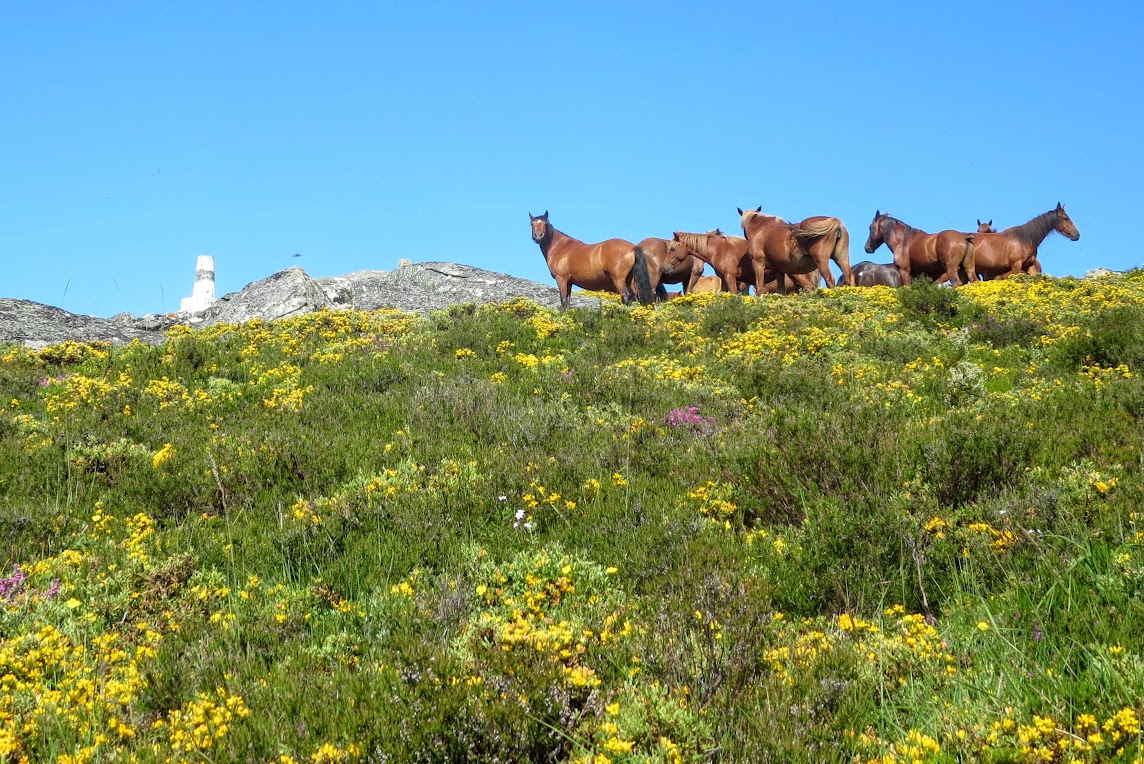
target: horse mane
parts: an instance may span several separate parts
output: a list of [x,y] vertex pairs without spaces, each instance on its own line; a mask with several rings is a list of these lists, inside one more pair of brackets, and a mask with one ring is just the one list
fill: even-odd
[[711,233],[698,234],[694,233],[679,232],[675,234],[680,242],[703,258],[708,256],[707,238]]
[[1057,209],[1053,209],[1034,218],[1023,224],[1005,229],[1002,233],[1009,234],[1017,238],[1023,245],[1036,247],[1041,244],[1050,232],[1057,227],[1059,220],[1059,214]]
[[900,220],[884,212],[881,234],[884,241],[889,248],[888,237],[895,227],[899,225],[903,228],[903,234],[902,245],[908,243],[910,236],[916,229]]

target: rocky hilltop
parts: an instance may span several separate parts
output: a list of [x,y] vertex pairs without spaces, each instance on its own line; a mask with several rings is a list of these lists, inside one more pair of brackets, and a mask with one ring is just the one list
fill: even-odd
[[[406,264],[393,271],[360,271],[337,277],[314,279],[299,267],[288,268],[222,297],[202,313],[151,314],[139,317],[124,313],[108,319],[72,313],[32,301],[0,298],[0,342],[14,342],[37,348],[68,340],[107,341],[120,345],[136,339],[152,343],[163,342],[166,330],[175,325],[205,326],[220,322],[239,323],[256,318],[272,320],[328,308],[370,310],[389,308],[425,314],[457,304],[499,302],[522,296],[548,307],[559,307],[559,290],[549,285],[464,265],[440,262]],[[598,306],[597,299],[573,295],[573,307]]]

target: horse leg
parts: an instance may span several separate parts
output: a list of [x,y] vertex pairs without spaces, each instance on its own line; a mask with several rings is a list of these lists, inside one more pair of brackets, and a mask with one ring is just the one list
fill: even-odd
[[[754,262],[755,282],[755,297],[761,297],[764,293],[764,286],[766,277],[765,260]],[[781,280],[781,272],[779,272],[779,277]],[[747,293],[746,289],[743,293]]]
[[736,266],[724,270],[722,276],[725,291],[733,295],[739,294],[739,268]]
[[570,278],[561,278],[557,277],[556,279],[560,297],[560,306],[562,310],[569,308],[570,300],[571,282]]
[[949,280],[951,286],[956,287],[961,286],[962,283],[958,273],[958,270],[960,263],[952,258],[947,258],[945,273],[944,278]]
[[901,277],[902,286],[909,286],[911,283],[911,277],[909,257],[907,253],[903,247],[901,252],[893,252],[893,258],[894,264],[897,268]]
[[613,286],[616,292],[621,295],[621,300],[624,305],[629,305],[634,301],[635,297],[633,290],[628,285],[628,279],[622,276],[616,275],[613,278]]

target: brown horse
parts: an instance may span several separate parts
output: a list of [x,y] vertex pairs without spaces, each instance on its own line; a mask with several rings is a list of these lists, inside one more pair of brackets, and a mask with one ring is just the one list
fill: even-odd
[[1079,240],[1080,233],[1059,202],[1056,208],[1040,215],[1023,224],[992,233],[980,233],[975,236],[972,246],[976,270],[984,280],[1004,278],[1021,273],[1037,275],[1042,271],[1037,256],[1039,246],[1051,232],[1056,231],[1073,241]]
[[568,307],[572,285],[591,290],[612,291],[621,295],[624,303],[629,305],[634,298],[644,305],[653,303],[655,296],[649,274],[647,258],[642,249],[625,240],[615,238],[594,244],[588,244],[567,235],[551,226],[546,210],[540,217],[529,214],[533,241],[538,244],[559,290],[562,309]]
[[694,257],[711,266],[722,281],[725,291],[735,295],[747,291],[740,288],[754,281],[754,270],[749,254],[746,240],[740,237],[726,237],[718,228],[706,233],[673,232],[673,240],[679,243]]
[[[978,233],[997,233],[991,220],[984,223],[978,220]],[[1026,273],[1030,275],[1042,275],[1042,269],[1039,259],[1034,259],[1033,263],[1027,268]]]
[[[762,292],[757,288],[754,262],[750,256],[747,240],[743,237],[727,236],[717,229],[704,233],[674,232],[674,240],[681,243],[696,258],[712,266],[727,292],[734,294],[748,294],[751,286],[756,286],[756,295],[778,291],[778,271],[771,271],[764,282]],[[818,273],[816,269],[810,273],[793,276],[798,289],[814,289],[818,283]]]
[[762,214],[761,206],[753,210],[739,210],[743,232],[748,241],[751,258],[755,268],[756,292],[762,293],[767,274],[772,269],[778,273],[779,292],[786,293],[785,275],[807,274],[816,269],[832,289],[835,285],[835,280],[830,270],[829,261],[834,260],[841,269],[843,284],[853,284],[849,260],[849,234],[838,217],[812,216],[796,224],[788,223],[779,217]]
[[647,259],[650,278],[653,290],[661,301],[667,299],[663,284],[681,284],[684,296],[692,289],[696,280],[702,275],[705,263],[695,257],[679,242],[649,236],[635,245],[643,251]]
[[866,252],[872,254],[883,242],[890,249],[904,285],[909,285],[915,276],[924,275],[939,283],[947,279],[955,286],[963,284],[961,274],[965,273],[967,281],[977,281],[976,273],[973,268],[973,250],[971,243],[977,234],[946,230],[932,234],[914,228],[886,213],[877,211],[870,225],[869,236],[864,248]]

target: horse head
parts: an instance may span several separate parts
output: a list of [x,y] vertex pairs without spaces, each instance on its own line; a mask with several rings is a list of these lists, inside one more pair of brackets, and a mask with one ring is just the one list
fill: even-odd
[[758,217],[765,217],[761,211],[762,207],[760,206],[753,210],[744,210],[737,207],[737,211],[740,215],[741,219],[741,226],[744,232],[744,235],[747,235],[747,226],[752,219]]
[[872,254],[880,246],[885,242],[887,223],[891,218],[888,212],[884,213],[877,209],[875,215],[869,227],[869,236],[864,248],[868,254]]
[[1080,237],[1079,231],[1071,219],[1065,211],[1062,204],[1058,202],[1056,209],[1057,217],[1056,226],[1056,230],[1073,241],[1077,241]]
[[535,216],[529,213],[532,237],[533,241],[539,244],[551,235],[551,227],[548,220],[548,211],[546,210],[541,216]]
[[992,233],[996,232],[993,226],[993,222],[991,218],[988,222],[983,222],[978,218],[977,223],[978,226],[977,231],[979,233]]

